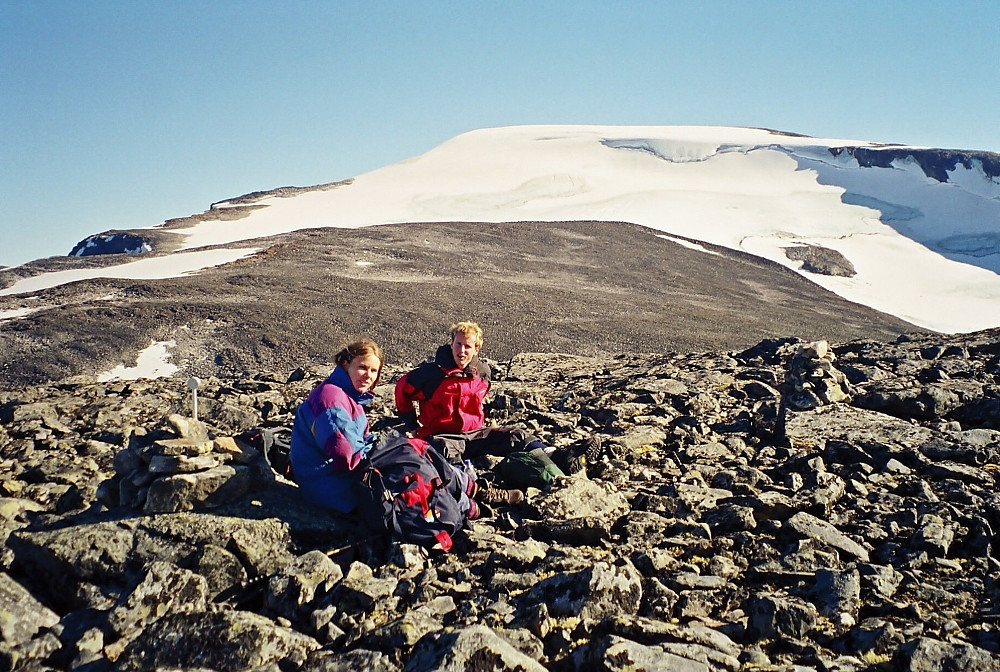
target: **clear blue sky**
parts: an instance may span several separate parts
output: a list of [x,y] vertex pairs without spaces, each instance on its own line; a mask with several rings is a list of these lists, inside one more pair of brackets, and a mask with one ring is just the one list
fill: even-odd
[[211,202],[257,190],[322,183],[350,177],[423,153],[461,132],[486,127],[527,124],[694,125],[760,126],[817,136],[1000,151],[1000,2],[744,1],[589,1],[423,2],[213,1],[0,0],[0,265],[66,253],[84,236],[106,230],[145,227],[206,210]]

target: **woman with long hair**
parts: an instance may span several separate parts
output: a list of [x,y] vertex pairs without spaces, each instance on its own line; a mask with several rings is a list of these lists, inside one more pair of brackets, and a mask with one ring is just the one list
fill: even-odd
[[293,477],[307,501],[344,513],[353,511],[358,503],[355,489],[356,475],[352,473],[369,453],[375,441],[364,409],[373,399],[372,391],[379,381],[384,360],[381,348],[371,340],[363,339],[346,346],[336,357],[336,366],[327,379],[316,387],[298,408],[293,428],[290,452]]

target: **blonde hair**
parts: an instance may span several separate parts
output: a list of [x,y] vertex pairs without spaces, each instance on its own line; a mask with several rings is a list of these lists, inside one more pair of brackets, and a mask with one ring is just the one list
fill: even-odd
[[463,321],[452,325],[449,329],[451,341],[453,342],[457,334],[461,333],[466,336],[470,336],[475,338],[475,342],[477,349],[481,348],[483,343],[483,331],[477,323],[469,321]]
[[335,357],[336,364],[345,368],[357,357],[362,356],[373,355],[379,359],[379,367],[378,374],[371,387],[373,388],[378,385],[384,365],[384,358],[382,350],[374,341],[367,339],[362,339],[346,345]]

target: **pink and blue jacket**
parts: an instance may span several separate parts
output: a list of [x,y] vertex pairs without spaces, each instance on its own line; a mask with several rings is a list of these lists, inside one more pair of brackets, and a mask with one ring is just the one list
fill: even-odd
[[358,476],[352,472],[369,452],[374,442],[364,408],[374,397],[369,393],[360,393],[354,387],[345,369],[338,365],[327,379],[313,390],[298,408],[293,428],[290,453],[293,477],[299,486],[300,492],[307,501],[344,513],[352,512],[357,504],[355,485]]

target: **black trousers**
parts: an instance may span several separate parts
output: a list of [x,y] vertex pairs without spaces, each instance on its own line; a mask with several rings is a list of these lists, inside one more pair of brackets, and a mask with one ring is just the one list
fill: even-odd
[[538,438],[524,430],[514,427],[485,427],[470,432],[447,434],[438,434],[427,437],[427,441],[436,447],[451,463],[459,463],[464,459],[473,459],[482,455],[505,456],[512,452],[530,450],[529,444],[542,442]]

